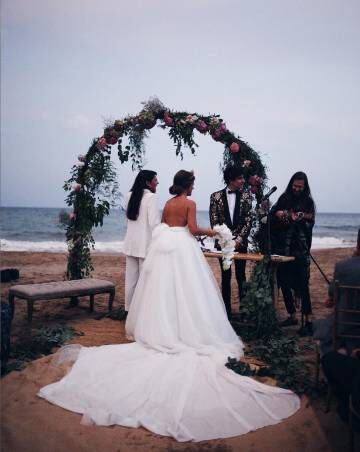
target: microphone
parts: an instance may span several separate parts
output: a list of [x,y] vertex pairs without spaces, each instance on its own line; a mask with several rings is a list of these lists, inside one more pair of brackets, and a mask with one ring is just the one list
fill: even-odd
[[268,199],[277,189],[277,186],[273,186],[267,194],[263,196],[265,197],[262,198],[262,201],[264,201]]

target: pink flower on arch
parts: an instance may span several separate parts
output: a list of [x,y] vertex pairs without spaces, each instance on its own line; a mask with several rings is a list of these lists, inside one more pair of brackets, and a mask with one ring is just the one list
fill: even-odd
[[236,142],[232,142],[234,143],[231,143],[230,147],[230,151],[233,153],[235,153],[239,152],[239,150],[240,148],[238,143]]
[[107,142],[109,145],[113,145],[117,143],[118,141],[118,136],[112,135],[114,136],[112,136],[108,138],[107,137]]
[[166,125],[170,127],[173,126],[174,122],[173,118],[170,116],[169,112],[165,111],[164,114],[163,118]]
[[75,221],[76,219],[76,214],[75,212],[71,212],[69,215],[69,220],[71,221]]
[[219,139],[223,134],[227,132],[227,129],[225,123],[222,122],[215,130],[212,134],[213,139],[216,141],[220,140]]
[[77,183],[78,182],[73,182],[72,184],[72,188],[75,192],[79,192],[81,189],[81,184]]
[[98,139],[97,144],[98,149],[102,150],[106,148],[107,144],[105,137],[102,137]]
[[200,133],[205,134],[207,132],[208,128],[207,124],[203,120],[199,120],[196,124],[196,128]]

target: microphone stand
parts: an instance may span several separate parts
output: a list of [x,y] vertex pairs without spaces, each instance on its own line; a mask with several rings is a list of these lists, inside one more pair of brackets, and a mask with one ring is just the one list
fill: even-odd
[[269,198],[270,197],[272,193],[270,192],[262,199],[261,203],[267,201],[268,203],[266,218],[266,238],[265,255],[270,261],[271,259],[271,225],[270,210],[271,212]]

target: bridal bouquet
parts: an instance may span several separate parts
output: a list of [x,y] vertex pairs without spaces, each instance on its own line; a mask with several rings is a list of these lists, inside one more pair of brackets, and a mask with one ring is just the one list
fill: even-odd
[[235,244],[232,233],[228,227],[224,224],[220,225],[215,225],[213,229],[217,232],[217,238],[221,247],[223,255],[222,260],[222,264],[224,271],[230,268],[234,254]]

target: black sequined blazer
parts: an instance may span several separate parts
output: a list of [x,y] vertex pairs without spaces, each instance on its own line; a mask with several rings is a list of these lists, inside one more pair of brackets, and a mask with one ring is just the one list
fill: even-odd
[[[252,195],[247,191],[240,191],[236,193],[236,197],[234,213],[232,222],[230,215],[226,192],[226,187],[225,189],[212,193],[210,199],[209,215],[211,227],[213,227],[218,224],[226,224],[233,233],[234,239],[240,242],[240,246],[239,251],[247,252],[248,238],[253,224],[252,205]],[[215,247],[219,248],[218,243]]]

